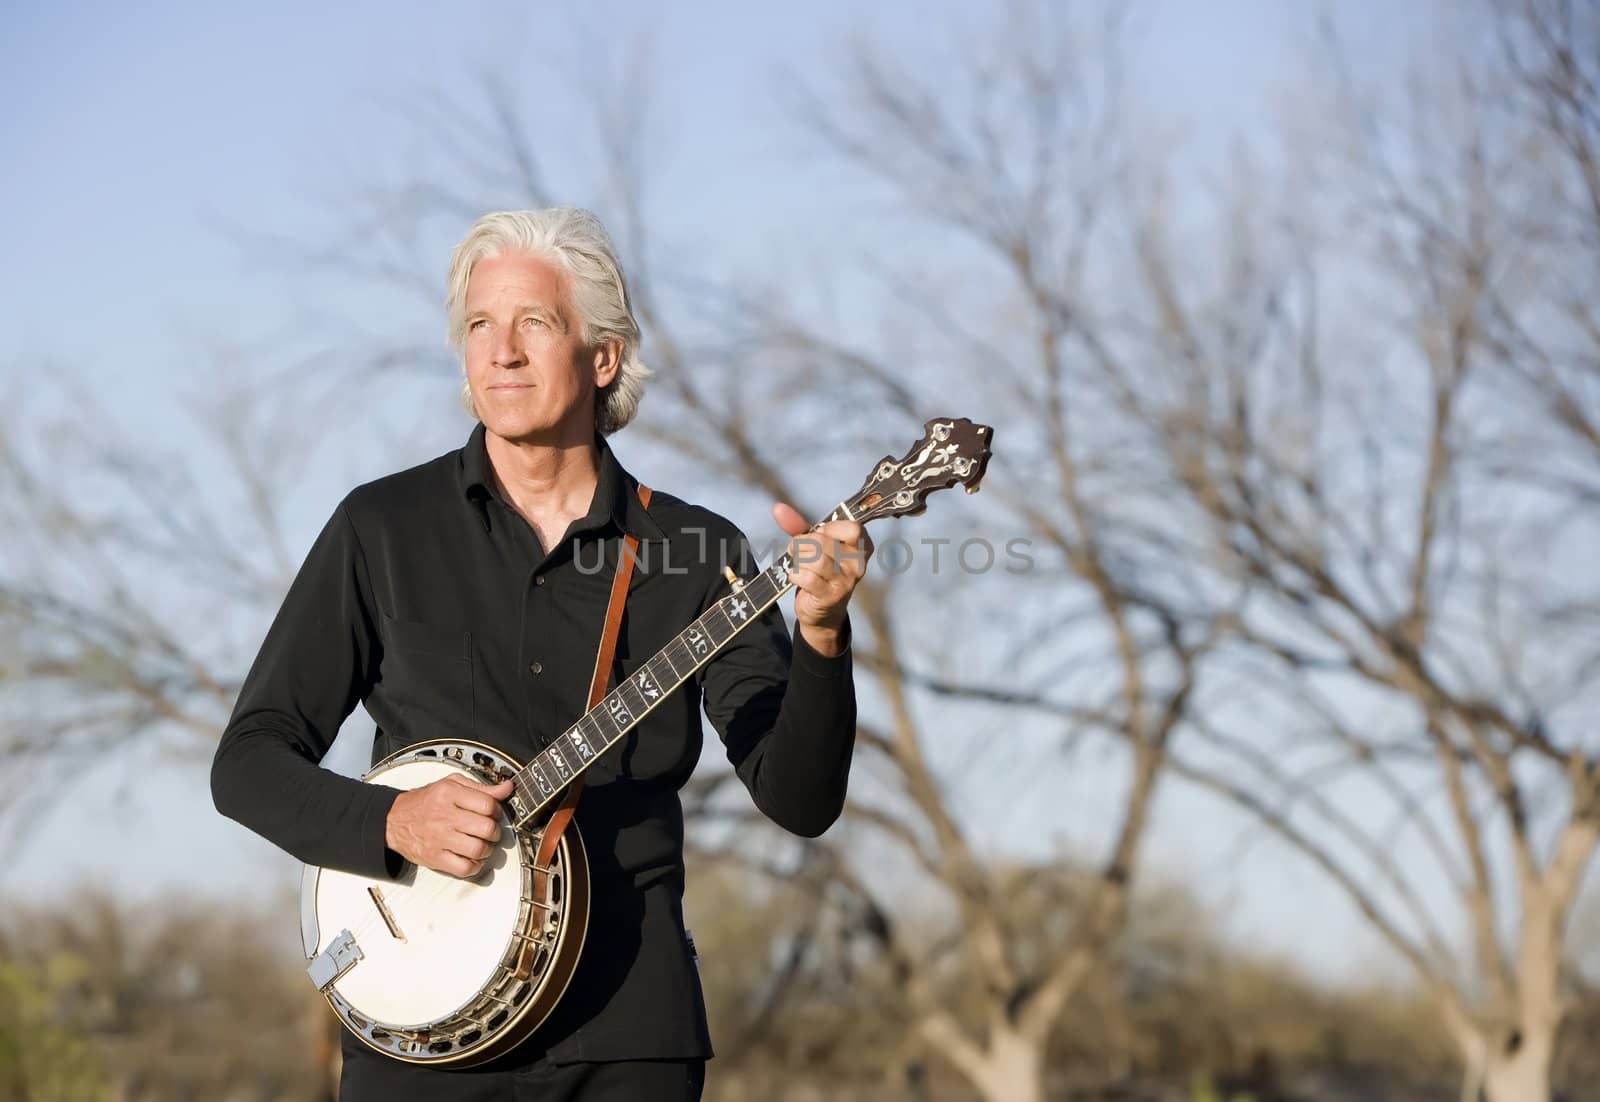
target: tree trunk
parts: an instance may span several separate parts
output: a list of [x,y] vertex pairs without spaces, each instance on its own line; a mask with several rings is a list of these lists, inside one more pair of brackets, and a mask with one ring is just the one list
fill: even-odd
[[1512,1051],[1508,1045],[1495,1046],[1487,1055],[1483,1079],[1484,1095],[1488,1102],[1549,1102],[1551,1095],[1549,1080],[1554,1038],[1552,1031],[1540,1036],[1521,1035]]
[[973,1083],[986,1102],[1045,1102],[1044,1072],[1045,1068],[1043,1045],[1016,1032],[996,1030],[991,1033],[981,1069],[974,1069]]
[[991,1012],[982,1044],[957,1023],[949,1012],[937,1009],[921,1020],[918,1031],[929,1052],[947,1061],[978,1093],[985,1102],[1045,1102],[1045,1038],[1036,1039],[996,1006]]

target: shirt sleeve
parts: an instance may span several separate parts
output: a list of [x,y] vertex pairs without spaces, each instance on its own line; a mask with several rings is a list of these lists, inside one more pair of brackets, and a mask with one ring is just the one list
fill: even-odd
[[[824,656],[808,645],[796,626],[791,636],[777,603],[743,631],[703,669],[704,711],[725,745],[729,760],[761,813],[790,832],[805,837],[819,837],[842,813],[855,738],[856,708],[848,616],[842,632],[843,647],[837,656]],[[747,539],[740,532],[738,575],[749,578],[756,569]],[[719,579],[704,601],[705,608],[724,594],[725,584]]]
[[346,506],[342,503],[319,535],[286,596],[245,681],[214,758],[210,784],[217,809],[307,863],[376,877],[394,874],[386,846],[386,819],[398,790],[338,775],[319,766],[345,719],[373,685],[381,651],[366,562]]

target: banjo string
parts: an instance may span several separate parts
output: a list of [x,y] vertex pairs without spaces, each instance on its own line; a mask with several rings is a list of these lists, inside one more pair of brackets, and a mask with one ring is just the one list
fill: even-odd
[[[402,896],[392,899],[386,898],[385,903],[397,927],[404,933],[407,925],[401,919],[401,911],[413,916],[421,905],[434,901],[461,879],[429,869],[439,877],[433,885],[421,892],[409,892]],[[388,924],[382,914],[374,908],[374,915],[369,917],[351,932],[358,944],[364,937],[377,932],[381,926],[384,933],[389,935]],[[519,852],[524,844],[519,838],[516,847]]]

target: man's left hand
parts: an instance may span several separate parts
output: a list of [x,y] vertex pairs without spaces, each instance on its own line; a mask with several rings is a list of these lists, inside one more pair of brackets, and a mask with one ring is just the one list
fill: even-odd
[[785,503],[776,503],[771,510],[776,521],[792,538],[788,549],[795,567],[788,577],[797,587],[794,609],[798,629],[808,645],[824,656],[836,655],[844,648],[841,636],[849,598],[864,574],[874,546],[861,524],[849,520],[827,521],[814,532],[799,512]]

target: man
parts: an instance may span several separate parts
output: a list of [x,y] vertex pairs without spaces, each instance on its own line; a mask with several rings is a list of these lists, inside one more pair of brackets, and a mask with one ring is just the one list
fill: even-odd
[[[344,719],[360,701],[376,721],[373,760],[425,738],[473,737],[526,762],[582,714],[615,567],[626,535],[640,541],[613,668],[624,677],[727,591],[725,564],[747,578],[755,569],[745,537],[723,517],[657,490],[645,507],[604,439],[633,419],[648,373],[636,356],[639,334],[609,237],[590,213],[561,208],[489,214],[473,225],[452,258],[447,299],[451,339],[462,355],[465,402],[480,422],[463,449],[355,489],[341,504],[311,549],[253,665],[216,754],[211,783],[218,808],[308,863],[376,876],[398,876],[407,860],[454,876],[474,876],[498,834],[498,804],[511,790],[449,779],[407,792],[352,781],[317,767]],[[410,1065],[370,1051],[347,1034],[341,1099],[698,1099],[710,1048],[696,966],[682,923],[683,819],[678,793],[700,755],[700,702],[760,810],[791,832],[814,837],[835,821],[843,805],[856,721],[846,607],[872,548],[858,524],[834,521],[793,544],[797,566],[793,640],[773,608],[591,768],[574,821],[588,848],[593,883],[589,936],[572,983],[552,1017],[513,1053],[486,1065],[454,1071]],[[795,509],[778,503],[772,515],[792,538],[809,530]]]

